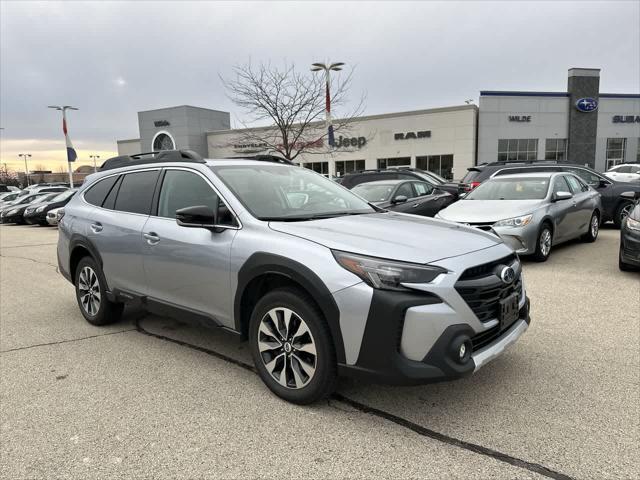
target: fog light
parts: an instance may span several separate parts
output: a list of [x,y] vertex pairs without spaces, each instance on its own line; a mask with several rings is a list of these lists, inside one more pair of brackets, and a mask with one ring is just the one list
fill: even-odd
[[466,345],[467,344],[463,343],[460,345],[459,352],[459,359],[462,360],[463,360],[466,354]]

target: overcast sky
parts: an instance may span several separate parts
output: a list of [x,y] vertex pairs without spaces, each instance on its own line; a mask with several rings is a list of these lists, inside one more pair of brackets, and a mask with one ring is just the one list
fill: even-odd
[[82,163],[88,163],[89,152],[107,155],[116,151],[116,139],[138,138],[137,111],[184,104],[231,111],[233,125],[242,115],[226,97],[218,75],[228,76],[233,64],[252,62],[294,63],[304,70],[311,62],[328,59],[354,66],[353,99],[366,91],[366,113],[370,114],[463,104],[465,99],[478,99],[480,89],[564,91],[569,67],[601,67],[601,92],[639,93],[640,89],[640,1],[436,2],[285,2],[241,3],[148,1],[144,2],[0,2],[0,121],[2,128],[1,161],[15,165],[18,152],[32,152],[34,165],[60,163],[65,156],[59,113],[45,108],[50,104],[71,104],[81,109],[69,115],[70,133]]

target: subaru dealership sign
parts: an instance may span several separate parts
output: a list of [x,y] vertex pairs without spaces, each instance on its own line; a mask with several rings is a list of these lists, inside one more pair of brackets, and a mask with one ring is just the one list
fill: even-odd
[[586,98],[581,98],[576,101],[576,107],[579,111],[587,113],[596,110],[598,106],[598,101],[593,98],[588,97]]

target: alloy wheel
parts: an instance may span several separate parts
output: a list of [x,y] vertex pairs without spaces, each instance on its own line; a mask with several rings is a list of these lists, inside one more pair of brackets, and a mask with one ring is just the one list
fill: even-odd
[[80,273],[78,281],[78,287],[81,305],[87,314],[91,316],[95,316],[100,308],[101,299],[100,284],[96,273],[90,266],[85,266]]
[[282,386],[292,389],[299,389],[305,387],[311,380],[315,374],[317,363],[317,354],[315,342],[312,334],[304,320],[292,310],[284,307],[277,307],[268,311],[260,321],[258,332],[258,347],[263,364],[271,376]]
[[591,219],[591,226],[590,226],[592,238],[596,238],[598,233],[599,227],[599,220],[597,216],[598,215],[593,215]]
[[550,252],[551,246],[551,232],[546,228],[541,232],[539,243],[540,247],[540,251],[544,257],[548,256]]

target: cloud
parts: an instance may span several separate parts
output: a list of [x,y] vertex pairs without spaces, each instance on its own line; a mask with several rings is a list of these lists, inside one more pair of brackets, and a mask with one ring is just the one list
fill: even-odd
[[123,87],[127,85],[127,81],[121,76],[118,76],[114,81],[115,85],[119,87]]

